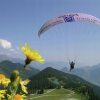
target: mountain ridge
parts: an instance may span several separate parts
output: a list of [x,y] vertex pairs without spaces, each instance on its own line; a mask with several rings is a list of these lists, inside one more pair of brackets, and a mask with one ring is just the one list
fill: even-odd
[[49,67],[41,71],[34,76],[30,77],[30,81],[31,80],[29,84],[28,85],[28,86],[30,90],[33,89],[37,88],[38,89],[42,88],[49,89],[47,88],[51,89],[49,88],[55,88],[55,87],[60,85],[61,87],[61,84],[64,88],[68,88],[76,90],[82,86],[88,86],[89,88],[93,88],[93,90],[95,94],[95,95],[100,96],[99,91],[100,93],[100,87],[90,83],[87,81],[86,81],[78,76],[76,75],[71,74],[62,72],[56,69]]
[[[24,65],[20,63],[15,63],[8,60],[3,60],[5,61],[1,61],[0,64],[0,73],[4,74],[9,77],[10,77],[10,75],[13,70],[17,70],[21,71],[24,67]],[[27,67],[25,71],[25,74],[21,76],[24,78],[27,78],[38,73],[40,71],[38,69],[28,66]],[[24,75],[25,75],[25,76],[24,77]]]
[[[86,67],[80,68],[75,68],[71,73],[83,78],[84,79],[99,86],[100,86],[100,76],[99,78],[100,70],[100,64],[98,64],[91,67],[87,67],[89,68]],[[66,73],[70,73],[69,72],[67,69],[69,68],[65,67],[60,70]]]

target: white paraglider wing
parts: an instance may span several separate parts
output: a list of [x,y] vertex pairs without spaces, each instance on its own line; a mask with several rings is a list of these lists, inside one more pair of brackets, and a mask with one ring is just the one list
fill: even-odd
[[80,13],[69,13],[65,14],[61,16],[59,16],[50,20],[43,24],[38,33],[38,37],[39,36],[50,28],[61,23],[66,22],[70,22],[83,21],[91,22],[97,24],[99,24],[100,26],[100,19],[95,17],[96,16],[88,15],[90,14]]
[[39,36],[47,30],[52,27],[56,25],[64,22],[63,18],[61,16],[60,18],[58,17],[56,18],[55,18],[46,22],[40,29],[38,33],[38,37]]

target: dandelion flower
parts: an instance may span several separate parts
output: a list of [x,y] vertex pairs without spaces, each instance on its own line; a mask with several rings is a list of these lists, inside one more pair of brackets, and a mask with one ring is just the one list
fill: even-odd
[[14,96],[14,100],[23,100],[23,99],[22,95],[17,94]]
[[27,93],[27,89],[26,85],[31,81],[27,79],[23,81],[22,80],[20,81],[21,87],[23,92],[27,94],[28,92]]
[[4,74],[0,74],[0,84],[1,82],[2,81],[6,78]]
[[7,87],[10,82],[10,79],[6,78],[2,81],[2,85],[5,87],[3,88]]
[[21,47],[21,49],[25,56],[26,56],[25,65],[24,67],[26,67],[26,65],[28,65],[31,61],[35,61],[40,63],[44,63],[44,61],[45,61],[42,57],[37,51],[32,49],[28,44],[25,44],[25,45]]
[[0,90],[0,100],[2,100],[5,96],[4,95],[6,94],[6,90]]
[[10,82],[11,81],[7,78],[6,77],[4,74],[0,74],[0,84],[1,84],[5,87],[7,87]]

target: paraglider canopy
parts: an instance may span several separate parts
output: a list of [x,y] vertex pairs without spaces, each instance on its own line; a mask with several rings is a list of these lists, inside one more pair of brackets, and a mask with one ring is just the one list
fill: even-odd
[[84,21],[91,22],[97,24],[99,24],[100,26],[100,19],[95,17],[96,16],[88,15],[90,14],[80,13],[66,13],[66,14],[56,17],[50,20],[43,24],[39,31],[38,32],[38,36],[39,36],[49,29],[50,28],[56,25],[66,22],[71,22]]

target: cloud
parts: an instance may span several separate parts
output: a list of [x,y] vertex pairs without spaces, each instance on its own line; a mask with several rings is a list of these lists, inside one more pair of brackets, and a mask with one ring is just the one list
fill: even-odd
[[4,39],[0,39],[0,55],[8,55],[12,57],[18,57],[19,55],[19,50],[17,50],[17,48],[12,46],[12,43],[9,41]]
[[0,39],[0,47],[4,48],[5,49],[10,49],[12,46],[11,42],[8,41],[3,39]]
[[0,55],[6,55],[13,58],[22,58],[23,60],[24,57],[22,53],[19,48],[20,47],[17,47],[13,46],[11,42],[5,39],[0,39]]

